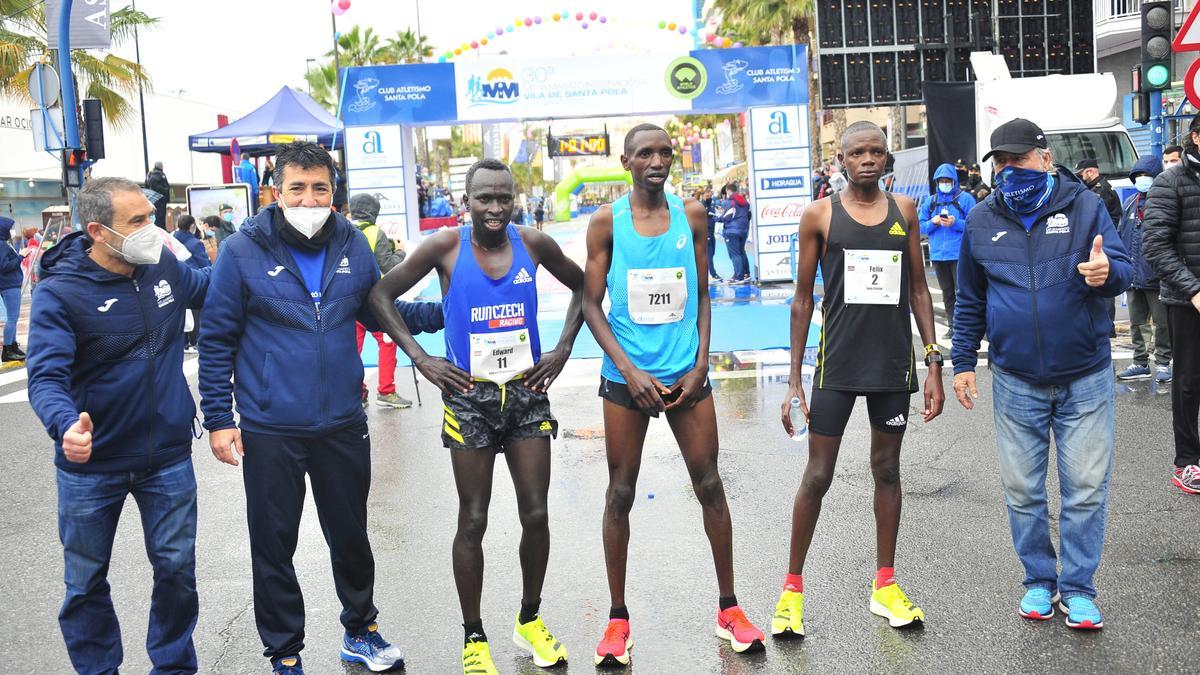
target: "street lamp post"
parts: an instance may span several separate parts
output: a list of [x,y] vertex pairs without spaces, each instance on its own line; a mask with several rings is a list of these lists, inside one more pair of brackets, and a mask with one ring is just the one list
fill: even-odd
[[[137,25],[135,22],[134,27],[135,49],[135,58],[138,68],[138,87],[141,128],[143,145],[144,175],[149,174],[148,145],[148,139],[145,110],[144,101],[144,90],[141,75],[140,46]],[[131,3],[132,10],[136,12],[136,0]]]
[[313,94],[313,88],[311,80],[312,65],[317,61],[315,58],[306,58],[306,80],[308,84],[308,92],[311,98]]

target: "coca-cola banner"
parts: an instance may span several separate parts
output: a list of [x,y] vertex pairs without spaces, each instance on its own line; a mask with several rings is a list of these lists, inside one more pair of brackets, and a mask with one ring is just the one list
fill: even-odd
[[794,276],[794,243],[801,215],[811,198],[810,138],[808,124],[807,105],[780,105],[751,109],[749,114],[750,152],[749,182],[758,278],[763,281],[790,281]]

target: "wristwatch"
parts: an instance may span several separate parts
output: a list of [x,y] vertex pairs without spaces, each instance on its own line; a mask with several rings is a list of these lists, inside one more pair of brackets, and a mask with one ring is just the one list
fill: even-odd
[[927,367],[933,364],[933,363],[942,364],[944,360],[940,352],[935,350],[926,353],[924,360]]

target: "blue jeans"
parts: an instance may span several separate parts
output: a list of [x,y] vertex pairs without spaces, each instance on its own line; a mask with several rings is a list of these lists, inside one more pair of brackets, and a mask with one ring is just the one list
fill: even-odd
[[748,236],[746,233],[725,233],[724,236],[726,243],[729,256],[733,265],[733,279],[740,279],[749,275],[749,262],[745,251],[745,247]]
[[[1115,431],[1114,379],[1108,367],[1064,385],[1039,386],[993,366],[993,394],[1000,471],[1015,549],[1025,569],[1024,585],[1028,588],[1040,587],[1061,592],[1064,597],[1097,595],[1092,579],[1101,559],[1107,512],[1108,483],[1111,471]],[[1058,559],[1051,539],[1046,486],[1051,430],[1054,435],[1061,496],[1059,531],[1062,571],[1058,572]]]
[[5,309],[5,321],[3,335],[3,345],[11,345],[16,342],[18,321],[19,321],[21,298],[21,288],[20,286],[0,291],[0,298],[3,302]]
[[146,548],[153,570],[153,586],[146,648],[156,674],[197,672],[197,658],[191,637],[199,614],[195,575],[196,483],[190,458],[165,468],[133,473],[78,473],[57,469],[59,532],[64,549],[66,594],[58,618],[71,662],[79,674],[116,673],[123,657],[119,623],[112,604],[107,575],[117,524],[127,495],[133,494],[140,512]]

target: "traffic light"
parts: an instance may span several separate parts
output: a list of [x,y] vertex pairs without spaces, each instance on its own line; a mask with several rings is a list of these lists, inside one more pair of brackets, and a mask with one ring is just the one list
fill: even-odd
[[1173,26],[1173,3],[1169,0],[1144,2],[1141,6],[1141,57],[1142,91],[1146,92],[1163,90],[1170,86],[1172,78],[1171,74]]
[[65,187],[70,188],[78,188],[82,187],[83,181],[83,172],[84,164],[87,159],[87,155],[85,151],[80,149],[69,149],[63,151],[63,182]]
[[105,158],[105,153],[103,119],[101,103],[98,99],[84,99],[82,103],[84,126],[84,144],[88,158],[92,160],[98,160]]

